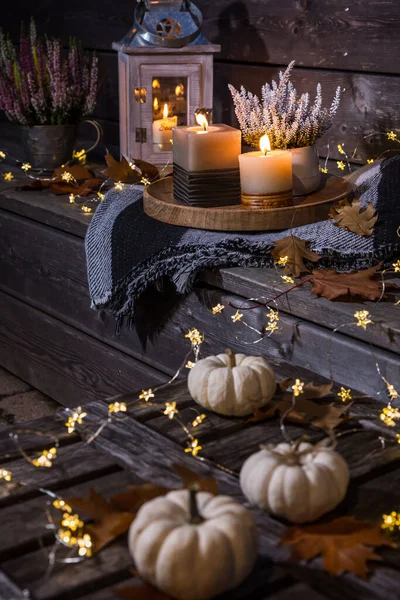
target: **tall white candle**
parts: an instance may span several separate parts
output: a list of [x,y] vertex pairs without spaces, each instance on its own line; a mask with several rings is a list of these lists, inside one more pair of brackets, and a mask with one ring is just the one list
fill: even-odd
[[263,136],[260,141],[260,149],[262,150],[239,155],[240,174],[242,195],[242,203],[254,208],[265,208],[277,206],[284,206],[291,203],[292,195],[292,156],[289,150],[271,150],[268,136]]
[[177,116],[169,117],[169,109],[168,104],[164,104],[163,117],[164,118],[154,121],[152,125],[153,139],[153,144],[160,145],[165,145],[170,146],[172,137],[172,131],[173,127],[177,126]]

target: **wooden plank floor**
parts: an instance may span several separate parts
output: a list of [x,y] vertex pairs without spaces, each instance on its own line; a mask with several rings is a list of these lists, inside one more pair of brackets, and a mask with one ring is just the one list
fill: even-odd
[[[12,441],[5,434],[0,437],[0,456],[9,455],[3,466],[12,471],[16,480],[24,481],[25,486],[0,499],[0,515],[3,525],[0,540],[0,555],[2,574],[0,585],[0,598],[18,600],[26,588],[35,600],[65,600],[83,598],[87,600],[112,600],[114,588],[131,582],[131,561],[124,536],[103,549],[95,558],[75,565],[56,567],[49,578],[45,578],[53,536],[46,528],[46,499],[38,490],[39,485],[57,492],[64,497],[86,495],[92,488],[108,497],[123,489],[127,484],[148,482],[177,488],[182,484],[177,474],[171,467],[172,463],[179,463],[202,475],[216,477],[221,493],[227,493],[246,505],[236,474],[246,457],[256,450],[260,443],[275,443],[282,440],[277,420],[250,425],[209,413],[204,423],[194,431],[205,447],[198,460],[183,452],[185,442],[180,424],[159,415],[165,401],[176,400],[182,419],[186,422],[193,418],[195,405],[188,396],[185,382],[179,382],[156,393],[157,402],[136,404],[137,393],[125,398],[130,406],[129,416],[115,420],[108,424],[89,447],[78,435],[68,436],[62,421],[47,417],[29,425],[31,430],[47,432],[60,440],[59,458],[51,470],[34,469],[18,453]],[[223,600],[254,600],[261,599],[288,600],[292,598],[312,600],[375,599],[396,600],[400,583],[400,552],[390,549],[381,550],[384,561],[376,567],[368,583],[348,574],[333,578],[321,570],[321,562],[318,558],[307,565],[290,563],[288,548],[277,546],[287,524],[256,509],[252,509],[260,535],[260,556],[253,574],[240,588],[224,596]],[[385,450],[380,451],[379,434],[389,435],[390,431],[368,417],[380,411],[376,402],[362,399],[356,405],[357,416],[346,427],[361,427],[361,432],[342,436],[338,441],[338,448],[348,461],[351,472],[351,482],[346,499],[335,511],[335,515],[352,514],[365,519],[379,518],[382,513],[396,509],[400,500],[400,446],[388,443]],[[87,439],[107,417],[107,405],[101,402],[93,402],[84,407],[88,413],[80,434]],[[311,438],[317,439],[322,435],[317,429],[288,425],[288,432],[294,437],[307,431]],[[29,452],[40,448],[37,436],[21,436],[22,447]]]

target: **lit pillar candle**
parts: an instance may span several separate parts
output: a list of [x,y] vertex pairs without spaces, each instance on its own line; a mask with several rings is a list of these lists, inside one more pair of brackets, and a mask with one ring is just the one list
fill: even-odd
[[242,204],[248,208],[272,208],[292,205],[292,153],[288,150],[271,150],[269,139],[266,134],[260,141],[260,151],[246,153],[239,156]]
[[196,118],[199,126],[174,127],[173,135],[174,189],[179,200],[197,206],[213,206],[235,204],[240,203],[240,187],[238,157],[241,150],[241,132],[229,126],[221,124],[215,124],[209,125],[205,116],[197,113]]
[[160,148],[165,148],[169,151],[171,147],[172,131],[173,127],[177,126],[177,116],[169,117],[169,109],[168,104],[164,104],[163,118],[154,121],[152,125],[153,139],[153,144],[158,146]]

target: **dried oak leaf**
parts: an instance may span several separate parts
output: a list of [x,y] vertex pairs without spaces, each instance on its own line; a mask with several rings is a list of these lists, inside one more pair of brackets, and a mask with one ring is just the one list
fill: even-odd
[[383,535],[379,524],[363,521],[357,521],[353,516],[346,516],[318,525],[308,525],[291,527],[286,530],[281,540],[281,545],[290,545],[292,549],[292,560],[309,560],[319,555],[323,556],[323,569],[335,575],[348,571],[363,578],[367,578],[368,568],[366,561],[370,560],[381,561],[381,557],[376,554],[373,549],[380,546],[393,546],[390,540]]
[[97,178],[91,178],[84,181],[76,186],[66,183],[52,183],[50,187],[51,191],[57,195],[70,194],[78,195],[83,197],[88,195],[98,190],[103,183],[105,179]]
[[350,417],[349,411],[352,404],[351,402],[344,406],[342,405],[336,406],[333,403],[325,406],[326,410],[324,414],[317,418],[312,421],[312,425],[319,428],[323,430],[327,433],[332,433],[335,428],[339,425],[347,421]]
[[18,191],[42,191],[40,190],[46,189],[50,187],[50,182],[45,180],[37,179],[35,180],[34,180],[30,183],[26,184],[16,187],[17,192]]
[[115,509],[110,502],[94,490],[90,490],[88,498],[71,497],[65,501],[80,513],[84,513],[94,521],[94,522],[85,526],[85,530],[91,535],[95,552],[99,551],[106,545],[127,531],[135,517],[134,513],[120,511]]
[[308,242],[296,237],[296,236],[291,235],[274,242],[275,246],[271,253],[274,259],[287,258],[287,262],[283,271],[285,274],[292,275],[295,277],[299,277],[302,272],[307,272],[308,270],[304,262],[305,259],[315,263],[320,259],[319,255],[307,249]]
[[152,182],[159,178],[159,170],[153,165],[139,159],[134,159],[133,162],[140,171],[131,167],[125,157],[122,157],[120,161],[115,160],[108,150],[107,151],[105,158],[108,168],[102,173],[116,182],[120,181],[123,183],[132,184],[139,183],[143,176]]
[[136,513],[143,504],[157,497],[164,495],[170,491],[170,489],[165,487],[147,483],[142,485],[131,485],[127,486],[127,491],[122,492],[115,495],[110,498],[110,503],[118,509],[118,510]]
[[338,227],[346,229],[358,235],[363,236],[370,237],[373,232],[374,226],[378,218],[375,208],[372,203],[368,203],[367,207],[362,209],[360,200],[356,199],[350,204],[346,198],[332,207],[330,211],[330,217]]
[[312,291],[315,295],[324,297],[329,300],[332,300],[342,296],[351,295],[366,298],[372,301],[376,300],[381,296],[382,290],[382,286],[381,281],[373,279],[381,265],[381,263],[374,267],[364,270],[352,273],[338,273],[331,269],[321,269],[312,271]]
[[172,467],[178,474],[181,478],[185,487],[189,487],[194,483],[198,484],[200,490],[203,491],[209,492],[216,495],[218,494],[218,486],[217,481],[213,478],[204,478],[200,477],[197,473],[193,472],[186,467],[182,465],[177,464],[173,464]]

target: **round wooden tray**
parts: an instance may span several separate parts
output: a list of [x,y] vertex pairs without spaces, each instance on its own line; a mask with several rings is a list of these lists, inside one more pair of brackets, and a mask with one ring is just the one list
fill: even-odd
[[209,230],[232,231],[257,231],[278,230],[313,223],[327,219],[330,206],[350,194],[352,189],[351,184],[341,177],[330,175],[323,175],[321,187],[313,194],[294,198],[294,206],[279,208],[250,210],[238,205],[224,207],[198,208],[182,204],[175,200],[173,194],[173,177],[164,178],[149,185],[144,192],[144,210],[147,215],[162,222],[175,225]]

